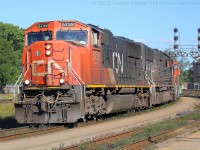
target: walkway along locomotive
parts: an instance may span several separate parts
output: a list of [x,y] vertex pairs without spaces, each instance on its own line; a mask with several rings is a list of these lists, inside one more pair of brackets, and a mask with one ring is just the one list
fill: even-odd
[[[19,101],[15,105],[16,112],[15,117],[18,123],[30,124],[51,123],[73,123],[80,119],[86,119],[91,117],[95,118],[103,114],[108,114],[118,112],[147,108],[157,104],[163,103],[174,100],[178,97],[178,84],[177,79],[180,71],[177,62],[173,68],[173,62],[170,57],[157,49],[153,49],[141,43],[135,42],[127,38],[115,36],[107,29],[102,29],[93,25],[70,20],[71,21],[60,21],[38,22],[29,27],[25,32],[24,47],[22,56],[23,72],[23,85],[20,89]],[[176,71],[176,77],[172,74]]]

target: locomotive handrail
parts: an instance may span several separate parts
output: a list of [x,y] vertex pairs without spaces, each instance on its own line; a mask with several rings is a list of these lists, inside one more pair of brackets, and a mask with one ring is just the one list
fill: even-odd
[[[82,96],[83,94],[82,95],[81,82],[84,84],[85,84],[78,75],[73,68],[73,67],[71,67],[71,72],[72,72],[72,74],[77,80],[79,82],[79,87],[80,87],[81,100],[82,99]],[[80,78],[80,81],[79,81]],[[76,76],[77,76],[77,77]],[[78,79],[79,78],[79,79]],[[81,81],[81,82],[80,82]]]
[[23,77],[25,77],[30,67],[29,64],[28,60],[29,61],[28,57],[29,59],[28,52],[27,50],[26,55],[27,62],[26,63],[27,67],[26,68],[26,72],[25,72]]
[[21,73],[16,82],[14,86],[16,86],[18,84],[19,80],[21,84],[20,78],[22,77],[22,73]]
[[80,85],[81,85],[81,81],[83,85],[84,84],[85,84],[78,75],[73,68],[72,66],[71,70],[74,77],[76,78]]
[[82,84],[85,84],[81,79],[74,69],[73,70],[72,64],[71,57],[72,59],[71,53],[71,49],[69,46],[69,62],[67,62],[70,67],[70,68],[67,69],[71,70],[73,76],[76,78],[79,83],[80,86],[82,81]]
[[[22,81],[22,73],[21,73],[16,82],[14,86],[15,88],[17,85],[17,94],[19,94],[19,86],[21,85]],[[16,91],[14,94],[14,100],[15,98]],[[20,81],[20,79],[21,79],[21,80]]]

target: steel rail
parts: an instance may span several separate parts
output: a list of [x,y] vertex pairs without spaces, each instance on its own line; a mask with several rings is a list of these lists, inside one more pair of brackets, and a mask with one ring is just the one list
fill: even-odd
[[[170,138],[176,137],[176,136],[184,133],[188,131],[188,130],[197,126],[200,125],[200,120],[198,120],[180,127],[164,132],[161,133],[153,136],[151,136],[145,139],[143,139],[137,142],[126,145],[123,146],[119,148],[119,146],[117,149],[129,150],[131,149],[136,150],[144,148],[148,146],[152,145]],[[94,149],[96,145],[101,144],[112,142],[122,138],[127,138],[131,136],[135,133],[140,132],[144,129],[140,128],[138,128],[138,129],[122,133],[114,135],[104,138],[102,138],[89,142],[86,143],[86,149]],[[72,146],[60,149],[61,150],[76,150],[80,149],[79,145],[75,145],[73,146]]]
[[50,127],[38,129],[31,129],[30,127],[26,126],[27,127],[22,127],[9,129],[1,131],[0,132],[0,142],[7,141],[8,141],[21,138],[34,136],[39,135],[50,133],[61,131],[63,131],[65,129],[64,126],[60,126]]
[[175,137],[188,131],[188,129],[194,128],[195,127],[199,125],[200,124],[200,120],[196,121],[195,121],[191,123],[189,123],[185,125],[178,128],[167,131],[153,136],[149,137],[146,139],[144,139],[134,143],[126,145],[120,148],[120,149],[127,150],[131,150],[129,149],[135,150],[139,150],[149,146],[165,140],[171,138]]
[[[121,134],[116,134],[109,136],[105,138],[103,138],[97,139],[86,144],[89,144],[87,145],[87,149],[93,149],[95,145],[100,144],[111,142],[119,139],[128,137],[135,133],[141,132],[143,129],[141,128],[137,128],[137,129],[126,132],[120,133]],[[75,145],[73,146],[68,147],[61,149],[64,150],[77,150],[79,149],[79,145]]]

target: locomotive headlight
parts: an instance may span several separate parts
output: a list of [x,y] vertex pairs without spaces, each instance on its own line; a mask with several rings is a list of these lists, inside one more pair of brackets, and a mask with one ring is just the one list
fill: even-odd
[[60,84],[63,84],[64,83],[64,79],[60,79]]
[[30,81],[29,80],[25,80],[24,84],[25,83],[27,85],[31,84],[30,83]]
[[51,46],[52,45],[48,44],[46,46],[45,44],[45,49],[48,50],[50,50]]
[[46,55],[49,56],[51,54],[50,50],[46,50]]

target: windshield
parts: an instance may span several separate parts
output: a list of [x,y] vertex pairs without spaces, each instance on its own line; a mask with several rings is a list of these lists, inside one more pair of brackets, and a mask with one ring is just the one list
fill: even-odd
[[42,32],[31,32],[27,34],[27,45],[30,45],[35,42],[38,41],[52,40],[52,32],[50,31],[46,31]]
[[78,42],[85,45],[87,44],[87,31],[83,30],[85,31],[79,30],[64,30],[60,31],[57,31],[56,38],[58,40],[73,41]]

